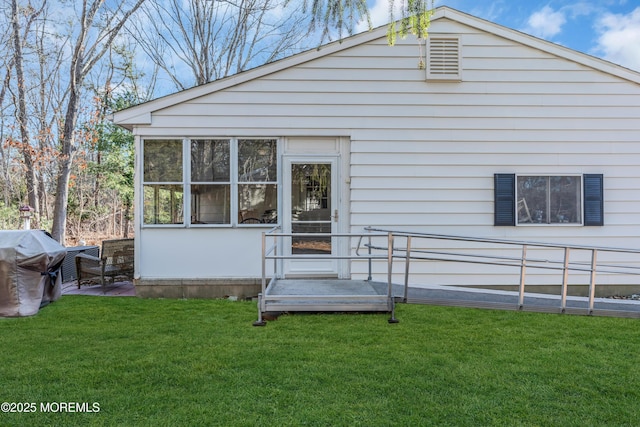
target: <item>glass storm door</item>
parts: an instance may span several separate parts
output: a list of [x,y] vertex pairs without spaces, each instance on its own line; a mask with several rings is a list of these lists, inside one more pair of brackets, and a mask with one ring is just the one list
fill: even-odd
[[285,172],[284,207],[285,216],[284,233],[302,234],[285,239],[285,251],[287,255],[295,255],[296,259],[285,260],[285,276],[321,276],[332,277],[337,276],[337,260],[327,258],[337,253],[336,242],[329,234],[336,233],[338,229],[337,182],[337,160],[332,158],[294,158],[285,160]]

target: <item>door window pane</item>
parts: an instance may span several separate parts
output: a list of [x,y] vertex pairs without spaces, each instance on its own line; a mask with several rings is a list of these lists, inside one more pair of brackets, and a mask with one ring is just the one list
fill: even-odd
[[330,220],[331,212],[331,164],[293,164],[291,178],[293,219],[298,221],[321,220]]
[[[330,234],[332,230],[331,183],[331,164],[291,164],[291,202],[292,210],[291,215],[292,233],[325,233]],[[331,236],[292,236],[291,254],[331,254],[332,248]]]
[[[291,254],[319,254],[330,255],[332,251],[332,247],[331,236],[293,236],[292,237]],[[292,223],[292,233],[331,233],[331,223]]]

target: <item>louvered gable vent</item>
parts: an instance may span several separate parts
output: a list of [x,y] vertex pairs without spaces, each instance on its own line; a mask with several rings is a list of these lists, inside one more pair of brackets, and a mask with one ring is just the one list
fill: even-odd
[[461,80],[460,40],[458,36],[452,36],[430,35],[427,39],[428,48],[427,51],[427,80],[436,80],[457,81]]

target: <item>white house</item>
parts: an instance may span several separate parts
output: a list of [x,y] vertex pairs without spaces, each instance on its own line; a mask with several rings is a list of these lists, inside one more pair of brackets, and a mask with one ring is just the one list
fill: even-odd
[[[385,27],[368,32],[235,75],[115,113],[114,122],[136,134],[136,287],[140,296],[195,297],[256,294],[261,272],[261,233],[279,223],[284,231],[361,232],[365,226],[455,235],[632,248],[640,246],[640,73],[442,6],[434,13],[426,48],[410,37],[388,47]],[[509,286],[514,277],[489,269],[471,273],[460,267],[417,268],[412,282],[459,285]],[[347,279],[364,272],[355,262],[343,261],[321,266],[325,274]],[[318,265],[287,263],[284,274],[313,274]],[[328,242],[323,250],[340,256],[350,251],[350,246]],[[305,242],[301,237],[288,251],[303,251]]]

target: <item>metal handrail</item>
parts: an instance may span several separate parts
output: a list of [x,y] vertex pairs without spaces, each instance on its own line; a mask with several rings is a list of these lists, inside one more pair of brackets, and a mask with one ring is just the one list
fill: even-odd
[[529,241],[489,238],[483,238],[463,236],[437,234],[420,232],[409,232],[398,230],[393,230],[370,227],[364,227],[367,231],[383,233],[391,233],[397,236],[405,236],[422,237],[434,239],[466,241],[501,244],[522,245],[527,245],[552,248],[565,248],[587,250],[595,249],[599,251],[606,251],[632,253],[640,254],[640,249],[611,247],[569,244],[570,245],[563,245],[545,242]]
[[[385,260],[387,264],[387,296],[391,317],[390,322],[395,323],[395,305],[393,293],[392,275],[393,255],[393,235],[389,233],[375,233],[371,232],[361,233],[289,233],[277,232],[281,228],[278,226],[262,233],[262,264],[261,293],[258,299],[263,302],[268,298],[267,291],[267,283],[266,266],[267,260],[273,260],[273,274],[269,282],[273,284],[279,276],[279,268],[278,261],[289,259],[347,260],[356,259],[364,259],[368,261],[368,281],[372,276],[372,260]],[[286,255],[284,251],[278,249],[285,237],[307,237],[358,238],[358,242],[354,255],[295,254]],[[385,237],[388,245],[382,249],[386,253],[378,255],[372,253],[371,241],[372,237]],[[362,246],[368,247],[366,255],[359,252]],[[273,238],[273,244],[267,248],[267,238]],[[363,238],[368,238],[368,244],[362,245]]]
[[[588,304],[588,312],[593,314],[595,297],[596,279],[596,272],[611,274],[640,275],[640,267],[618,264],[597,264],[597,256],[599,252],[608,252],[632,254],[640,254],[640,249],[606,247],[579,245],[565,245],[549,243],[511,240],[490,238],[482,238],[401,231],[367,227],[366,230],[372,232],[386,232],[398,237],[404,237],[407,242],[406,249],[399,248],[395,250],[405,255],[395,254],[395,258],[405,259],[404,296],[406,302],[408,290],[408,280],[411,260],[421,260],[468,263],[516,267],[520,267],[520,276],[518,305],[521,310],[524,305],[524,294],[527,268],[558,270],[563,272],[561,291],[561,311],[565,312],[568,286],[568,276],[570,271],[586,272],[590,273]],[[420,250],[412,249],[412,242],[414,238],[423,239],[431,239],[517,246],[521,248],[521,258],[462,253]],[[558,261],[545,259],[527,258],[527,250],[531,247],[550,249],[560,249],[564,251],[563,261]],[[590,262],[570,261],[569,257],[572,250],[590,251],[591,258]],[[415,255],[415,253],[428,255],[429,256]]]
[[[273,273],[271,281],[279,277],[279,261],[289,259],[319,259],[352,260],[357,259],[368,260],[368,280],[372,281],[372,263],[377,260],[381,261],[386,260],[387,268],[388,298],[393,301],[392,282],[394,260],[404,260],[404,300],[407,302],[411,261],[435,261],[480,264],[519,268],[520,276],[518,287],[518,308],[523,309],[525,290],[527,269],[542,269],[562,271],[561,300],[561,311],[565,312],[567,299],[569,272],[589,273],[588,312],[593,314],[596,283],[596,272],[608,274],[640,275],[640,266],[608,263],[597,264],[598,253],[608,252],[613,253],[640,254],[640,249],[620,248],[524,241],[490,238],[483,238],[392,230],[370,227],[366,227],[364,233],[283,233],[278,226],[262,233],[262,294],[265,295],[267,286],[266,267],[267,260],[273,260]],[[293,254],[287,255],[280,247],[285,237],[304,237],[359,238],[353,255]],[[417,248],[412,241],[417,239],[429,239],[513,246],[520,249],[520,257],[472,253],[467,249],[465,253]],[[561,260],[527,256],[527,251],[532,248],[539,249],[555,249],[564,251]],[[587,251],[590,256],[589,261],[570,261],[571,251]],[[386,238],[386,244],[373,244],[372,238]],[[398,238],[406,240],[406,247],[398,246]],[[267,238],[273,238],[273,244],[267,248]],[[367,253],[360,253],[363,247],[367,247]]]
[[[374,233],[370,232],[362,233],[289,233],[277,232],[281,228],[277,226],[269,230],[262,233],[263,282],[266,282],[266,260],[274,260],[274,276],[277,276],[279,270],[277,264],[277,260],[294,259],[357,259],[378,260],[389,260],[389,255],[385,252],[388,252],[388,246],[380,247],[374,247],[370,243],[372,237],[388,237],[390,233]],[[298,237],[337,237],[358,238],[358,242],[355,249],[355,255],[334,255],[312,254],[298,254],[284,255],[284,251],[277,251],[283,237]],[[386,253],[379,256],[371,253],[371,249],[378,249]],[[368,248],[368,254],[361,254],[360,250],[363,246]],[[267,238],[273,238],[274,242],[271,246],[267,247]],[[364,238],[369,240],[368,244],[361,244]],[[369,276],[371,276],[371,266],[369,266]],[[263,287],[263,294],[267,290]],[[274,253],[274,255],[269,254]]]

